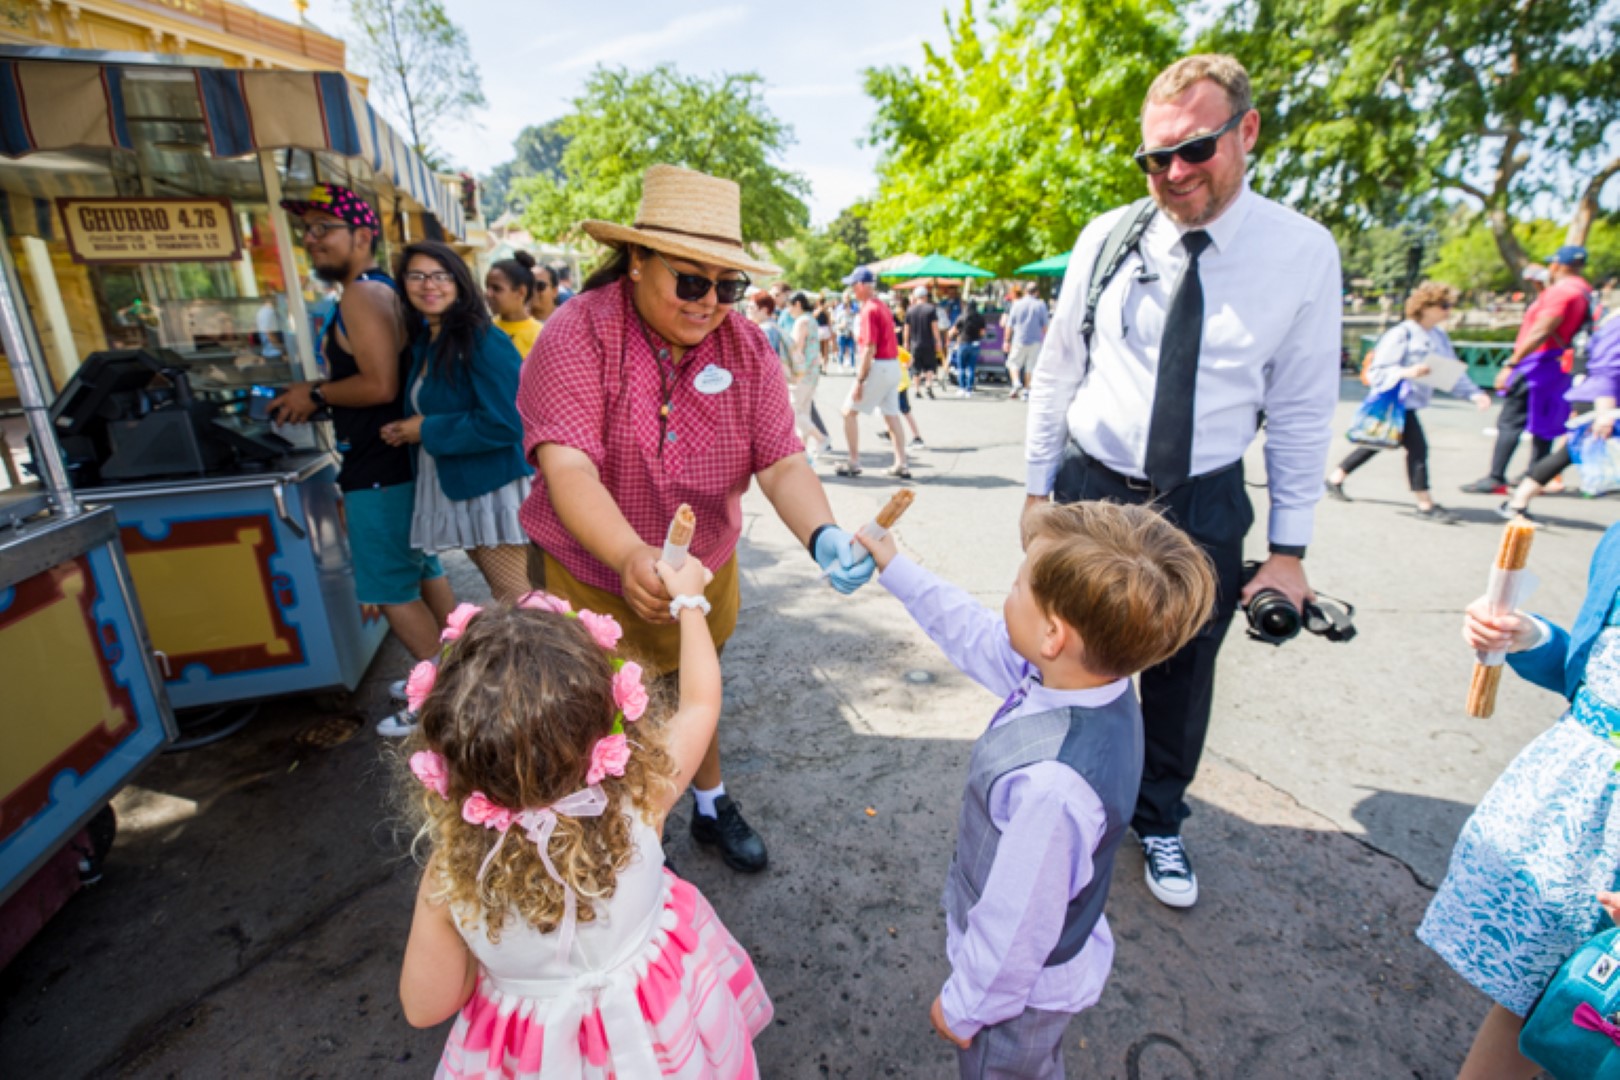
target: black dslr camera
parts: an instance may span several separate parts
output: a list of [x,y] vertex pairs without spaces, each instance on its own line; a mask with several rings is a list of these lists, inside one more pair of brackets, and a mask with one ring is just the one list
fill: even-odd
[[[1273,588],[1258,591],[1243,608],[1249,624],[1248,637],[1277,647],[1295,637],[1303,629],[1334,642],[1349,642],[1357,634],[1351,620],[1355,609],[1348,601],[1306,603],[1303,612],[1292,604],[1288,597]],[[1244,564],[1243,582],[1246,586],[1261,566],[1259,562],[1248,562]]]

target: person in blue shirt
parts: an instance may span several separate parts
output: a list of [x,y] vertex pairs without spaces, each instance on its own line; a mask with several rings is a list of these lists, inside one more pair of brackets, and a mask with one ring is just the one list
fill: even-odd
[[425,240],[407,246],[396,265],[412,315],[405,419],[385,426],[382,436],[392,444],[419,444],[411,543],[425,552],[464,549],[485,578],[496,600],[514,600],[530,591],[527,570],[527,537],[519,521],[519,511],[529,492],[533,470],[522,455],[522,420],[515,405],[522,359],[509,337],[493,325],[480,290],[465,262],[446,244]]

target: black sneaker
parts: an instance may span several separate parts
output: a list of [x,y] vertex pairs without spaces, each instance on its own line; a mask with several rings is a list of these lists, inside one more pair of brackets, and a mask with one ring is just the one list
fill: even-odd
[[1179,836],[1140,837],[1144,855],[1145,880],[1150,892],[1162,903],[1173,908],[1190,908],[1198,900],[1198,885],[1182,840]]
[[1344,490],[1342,483],[1335,483],[1329,480],[1324,482],[1325,491],[1328,497],[1336,501],[1344,502],[1348,503],[1353,501]]
[[1506,482],[1492,477],[1486,477],[1461,486],[1460,490],[1465,493],[1475,494],[1498,495],[1504,495],[1508,493]]
[[728,795],[722,795],[716,801],[717,817],[711,818],[694,809],[691,824],[691,837],[700,844],[718,846],[725,864],[734,870],[747,873],[759,872],[767,867],[768,855],[763,841],[741,815],[740,808]]
[[1459,520],[1456,515],[1442,506],[1435,505],[1426,509],[1420,508],[1416,509],[1415,514],[1419,519],[1439,524],[1456,525]]

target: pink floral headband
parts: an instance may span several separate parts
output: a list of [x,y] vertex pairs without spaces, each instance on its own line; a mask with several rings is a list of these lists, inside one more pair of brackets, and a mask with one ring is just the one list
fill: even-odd
[[[586,781],[587,785],[596,785],[607,775],[623,777],[629,757],[629,748],[624,723],[640,720],[649,705],[649,695],[643,683],[641,665],[613,655],[609,660],[615,673],[611,682],[616,711],[611,731],[593,746]],[[612,616],[583,610],[574,613],[567,601],[543,591],[533,591],[519,599],[517,607],[561,614],[582,622],[598,646],[611,652],[622,638],[622,628]],[[435,684],[438,671],[437,661],[427,660],[417,664],[408,677],[406,687],[407,705],[413,712],[420,711]],[[441,639],[447,652],[450,644],[462,635],[470,621],[484,609],[477,605],[462,602],[449,615]]]

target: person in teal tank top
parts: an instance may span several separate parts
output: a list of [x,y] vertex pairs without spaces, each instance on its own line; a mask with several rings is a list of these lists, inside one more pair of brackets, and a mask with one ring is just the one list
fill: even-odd
[[1493,1002],[1459,1074],[1460,1080],[1535,1077],[1541,1069],[1518,1052],[1518,1037],[1526,1014],[1563,961],[1608,922],[1598,894],[1613,890],[1620,877],[1620,689],[1620,524],[1609,527],[1593,556],[1586,599],[1571,630],[1520,611],[1492,619],[1482,599],[1468,608],[1463,637],[1473,649],[1508,652],[1508,663],[1520,677],[1564,695],[1569,702],[1559,721],[1526,746],[1496,781],[1461,830],[1446,877],[1417,931],[1418,937]]

